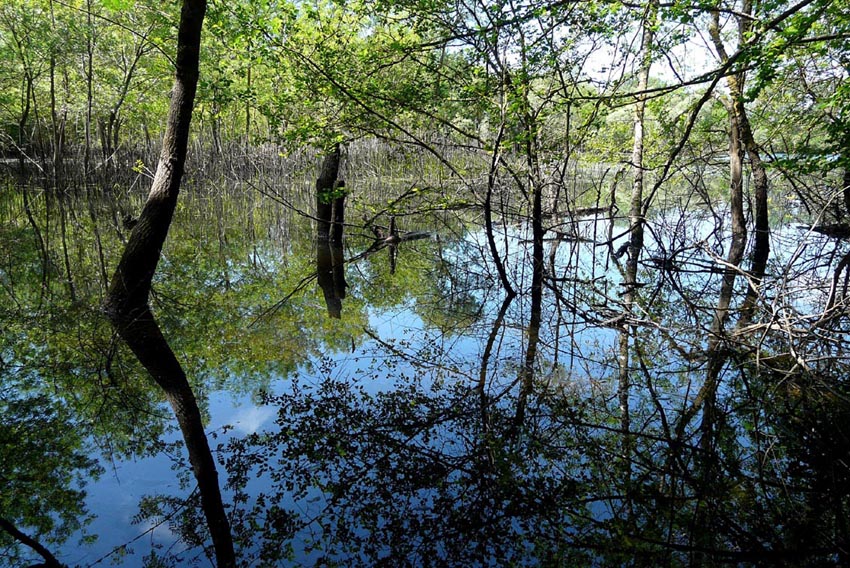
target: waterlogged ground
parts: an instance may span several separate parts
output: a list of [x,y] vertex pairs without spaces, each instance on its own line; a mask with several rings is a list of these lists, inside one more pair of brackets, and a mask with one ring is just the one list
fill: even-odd
[[[849,560],[850,453],[846,316],[822,317],[845,245],[782,223],[773,232],[773,261],[757,318],[741,330],[731,318],[720,348],[710,332],[729,235],[708,211],[673,204],[650,223],[635,313],[623,320],[620,247],[625,224],[604,214],[578,219],[549,217],[544,252],[546,276],[540,307],[532,304],[531,230],[520,215],[500,220],[493,237],[518,297],[506,299],[477,208],[418,214],[396,210],[400,231],[427,231],[429,237],[380,247],[366,222],[388,228],[387,196],[353,198],[342,251],[316,242],[308,201],[284,203],[264,182],[188,184],[154,284],[152,303],[168,340],[187,371],[203,412],[240,558],[248,565],[325,566],[677,565],[791,563],[837,565]],[[142,196],[127,188],[107,196],[73,191],[61,199],[29,184],[25,201],[20,185],[2,191],[0,338],[0,467],[2,516],[38,540],[69,566],[209,565],[210,546],[190,469],[170,407],[100,314],[100,303],[128,232],[121,220],[136,213]],[[31,549],[1,535],[0,565],[25,566],[39,559]],[[629,333],[629,381],[624,384],[619,368],[621,334]],[[721,365],[717,389],[706,389],[711,364]],[[739,305],[747,286],[741,276],[731,305]],[[528,328],[536,308],[543,313],[539,329]]]

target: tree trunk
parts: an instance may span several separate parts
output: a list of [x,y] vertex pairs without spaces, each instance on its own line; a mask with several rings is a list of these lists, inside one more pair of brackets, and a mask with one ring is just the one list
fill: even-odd
[[730,123],[730,148],[729,152],[730,162],[730,213],[732,228],[731,243],[726,260],[727,264],[723,274],[719,298],[711,328],[712,337],[709,344],[711,350],[711,342],[723,333],[728,314],[736,278],[738,272],[737,268],[742,261],[747,239],[747,231],[743,205],[743,155],[744,151],[740,139],[740,128],[736,113],[730,104],[728,107]]
[[631,162],[633,181],[630,199],[628,256],[625,267],[623,305],[624,318],[619,337],[618,354],[618,401],[621,414],[620,421],[624,436],[623,454],[625,459],[626,476],[630,474],[631,439],[629,435],[630,427],[630,343],[634,330],[630,323],[636,293],[638,265],[643,246],[644,230],[643,188],[644,182],[644,132],[646,96],[652,60],[655,18],[657,7],[654,1],[647,5],[643,25],[640,64],[638,71],[637,101],[634,108],[633,121],[633,144]]
[[[733,113],[737,122],[740,141],[750,160],[754,186],[755,218],[754,245],[751,258],[750,284],[742,307],[738,327],[746,326],[752,319],[759,294],[758,286],[765,274],[770,249],[769,238],[768,199],[768,180],[752,130],[744,102],[743,94],[745,75],[742,73],[729,75],[727,80],[732,100]],[[709,33],[721,62],[726,63],[729,58],[720,34],[720,14],[716,10],[712,15],[712,21],[709,27]],[[752,9],[751,3],[746,0],[738,18],[739,36],[739,45],[742,45],[750,26],[749,16]]]
[[[505,128],[505,119],[502,117],[498,134],[494,142],[490,168],[488,174],[488,181],[487,190],[484,203],[484,212],[485,230],[491,255],[507,298],[512,298],[517,295],[509,280],[496,243],[493,229],[492,206],[492,200],[497,180],[497,172],[500,159],[500,148]],[[507,249],[507,239],[505,239],[505,248]]]
[[[50,106],[51,120],[51,127],[52,133],[51,148],[52,154],[51,158],[53,179],[55,186],[60,171],[63,158],[63,144],[66,116],[67,110],[64,104],[61,119],[57,108],[56,91],[56,48],[51,44],[50,52],[49,69]],[[56,28],[53,1],[49,3],[51,23],[51,31],[55,34]]]
[[[844,159],[845,162],[843,178],[843,198],[845,210],[845,214],[850,215],[850,155],[845,154]],[[850,140],[845,148],[850,152]]]
[[86,107],[85,130],[84,172],[87,184],[88,178],[91,170],[90,166],[91,158],[92,136],[93,88],[93,58],[94,30],[92,20],[92,9],[91,0],[88,0],[86,5],[87,19],[86,48],[87,59],[86,66],[86,80],[87,98]]
[[338,176],[340,164],[340,146],[337,142],[330,153],[325,155],[320,173],[316,183],[316,201],[317,235],[320,240],[326,240],[330,239],[333,210],[334,191],[338,186]]
[[24,78],[22,108],[20,118],[18,124],[18,139],[19,161],[20,173],[23,179],[26,172],[25,162],[27,158],[27,154],[25,149],[27,145],[26,128],[31,110],[31,98],[33,95],[33,81],[28,71],[27,71]]
[[140,217],[130,236],[111,284],[105,306],[107,314],[120,335],[166,394],[180,426],[200,492],[202,508],[211,534],[218,567],[236,566],[235,556],[229,523],[222,501],[215,464],[204,430],[196,400],[183,370],[163,335],[148,305],[151,284],[170,225],[176,205],[186,157],[190,124],[197,84],[201,30],[206,8],[206,0],[183,0],[179,30],[175,78],[163,146],[152,188]]
[[742,100],[739,96],[736,100],[737,115],[740,122],[741,138],[750,160],[753,179],[753,196],[755,208],[754,246],[752,251],[750,269],[750,284],[741,311],[741,317],[739,325],[745,325],[752,320],[759,295],[760,284],[765,275],[770,251],[769,213],[768,206],[768,178],[760,156],[760,152],[754,140],[747,113]]

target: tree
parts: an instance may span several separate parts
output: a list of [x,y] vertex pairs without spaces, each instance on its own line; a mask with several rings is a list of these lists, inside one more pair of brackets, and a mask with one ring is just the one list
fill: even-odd
[[164,391],[174,411],[181,428],[201,495],[202,506],[212,538],[218,565],[222,567],[235,566],[236,562],[228,518],[223,506],[215,465],[204,430],[196,400],[182,367],[162,334],[148,303],[152,281],[177,203],[186,157],[191,119],[197,85],[202,26],[206,9],[206,0],[184,0],[182,5],[177,48],[176,71],[162,153],[146,204],[128,241],[112,280],[105,306],[108,315],[119,334]]

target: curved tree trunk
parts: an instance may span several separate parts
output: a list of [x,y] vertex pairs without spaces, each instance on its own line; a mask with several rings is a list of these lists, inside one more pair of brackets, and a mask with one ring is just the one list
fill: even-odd
[[204,514],[211,534],[218,566],[225,567],[235,566],[235,556],[229,523],[222,501],[215,464],[204,430],[196,400],[182,367],[164,337],[148,305],[151,284],[170,225],[176,205],[186,157],[190,124],[197,84],[201,30],[206,8],[206,0],[183,0],[178,37],[176,72],[163,147],[152,188],[137,224],[133,229],[111,283],[105,305],[106,312],[118,332],[165,393],[179,423],[198,485]]

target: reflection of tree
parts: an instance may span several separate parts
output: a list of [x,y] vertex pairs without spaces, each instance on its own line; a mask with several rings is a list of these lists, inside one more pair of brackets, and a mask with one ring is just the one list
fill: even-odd
[[[564,502],[556,497],[572,498],[573,480],[546,475],[551,468],[524,461],[534,455],[527,443],[504,445],[504,437],[513,424],[513,411],[495,406],[489,413],[490,432],[484,435],[473,390],[464,387],[429,395],[420,382],[401,390],[374,396],[349,383],[328,378],[314,390],[300,385],[295,394],[272,398],[267,402],[280,406],[280,433],[236,443],[230,462],[238,472],[240,461],[264,454],[279,456],[279,463],[268,465],[271,476],[286,470],[288,478],[260,498],[264,505],[316,499],[323,504],[319,518],[303,532],[314,534],[305,547],[328,560],[368,565],[397,561],[398,565],[474,565],[478,562],[522,560],[530,555],[546,558],[546,550],[536,551],[530,535],[553,542],[558,534],[550,519],[561,518]],[[267,526],[261,536],[272,541],[282,536]]]
[[[682,408],[675,397],[680,384],[671,377],[704,376],[705,368],[688,360],[672,375],[664,333],[642,333],[635,345],[636,386],[648,395],[634,398],[631,428],[621,430],[615,389],[596,394],[571,373],[536,377],[532,382],[516,385],[516,371],[525,368],[524,350],[511,333],[511,301],[499,310],[483,344],[485,365],[473,372],[429,341],[379,342],[373,366],[347,377],[328,362],[319,381],[297,380],[291,392],[265,398],[279,412],[275,429],[231,443],[227,456],[231,485],[251,504],[238,512],[246,519],[263,519],[242,538],[271,543],[292,542],[296,559],[348,565],[543,565],[603,564],[677,565],[776,562],[841,564],[846,554],[846,511],[850,497],[850,437],[847,432],[846,365],[827,374],[787,376],[781,389],[766,371],[733,356],[737,369],[722,376],[724,388],[718,389],[711,429],[689,428],[680,436],[675,431]],[[387,376],[405,377],[392,388],[375,394],[370,381]],[[630,438],[630,479],[623,479],[622,439]],[[528,402],[521,423],[517,424],[517,390]],[[550,338],[543,325],[539,344],[544,357]],[[281,548],[256,546],[258,556]],[[452,365],[437,364],[447,356]]]
[[102,472],[97,462],[88,456],[82,432],[69,418],[67,408],[43,396],[26,398],[7,398],[10,394],[5,387],[10,386],[4,374],[4,392],[0,397],[0,484],[3,488],[0,497],[0,559],[5,566],[21,565],[32,553],[51,566],[50,546],[64,543],[73,534],[83,529],[91,517],[83,503],[85,493],[82,489],[89,479],[96,478]]
[[317,280],[324,296],[325,302],[330,316],[337,319],[341,319],[342,301],[346,295],[345,266],[342,246],[331,244],[330,240],[317,240]]
[[190,125],[198,79],[198,66],[202,24],[206,10],[206,1],[184,0],[182,4],[177,49],[176,70],[163,147],[153,184],[138,222],[133,229],[111,281],[104,305],[106,314],[118,333],[165,394],[180,427],[201,497],[201,505],[219,566],[235,566],[236,562],[228,517],[224,509],[214,460],[210,451],[197,401],[183,369],[157,323],[149,304],[151,285],[171,223],[176,205],[186,157]]
[[[349,286],[340,320],[329,318],[311,224],[238,189],[217,187],[186,194],[153,284],[152,307],[193,382],[203,419],[206,393],[223,388],[241,394],[275,389],[280,424],[270,432],[235,440],[226,450],[233,484],[237,547],[270,560],[302,562],[302,542],[342,564],[392,563],[396,554],[420,564],[526,563],[671,565],[794,561],[802,565],[845,562],[847,504],[846,303],[841,291],[845,274],[826,265],[843,257],[846,246],[817,241],[781,275],[773,269],[765,290],[776,290],[773,320],[758,312],[751,326],[734,328],[745,281],[735,275],[728,231],[695,236],[709,213],[682,213],[669,221],[647,218],[647,247],[630,351],[630,424],[626,432],[617,409],[615,337],[612,318],[622,312],[622,287],[603,259],[586,262],[602,251],[600,243],[564,240],[549,247],[535,357],[528,356],[531,297],[522,293],[498,310],[497,272],[489,262],[485,240],[472,235],[398,242],[395,263],[388,262],[389,245],[364,256],[375,240],[353,227],[346,242],[349,261],[340,272]],[[92,224],[111,212],[106,203],[68,200],[64,237],[54,204],[34,192],[28,219],[19,198],[4,201],[0,318],[0,363],[15,371],[17,397],[61,396],[71,424],[86,424],[95,441],[117,456],[156,451],[166,422],[158,389],[146,385],[139,367],[96,318],[101,267]],[[164,494],[143,499],[138,519],[165,521],[199,559],[206,534],[197,499]],[[534,252],[524,228],[506,227],[513,239],[504,264],[518,290],[529,289]],[[407,336],[385,337],[368,326],[371,314],[397,316],[424,326]],[[121,236],[112,222],[99,227],[105,256],[113,257]],[[714,376],[710,413],[694,403],[694,395]],[[398,216],[405,228],[422,229],[411,217]],[[730,323],[719,332],[712,324],[721,314]],[[294,391],[279,378],[298,376]],[[21,522],[25,534],[42,535]],[[46,250],[34,236],[34,221]]]

